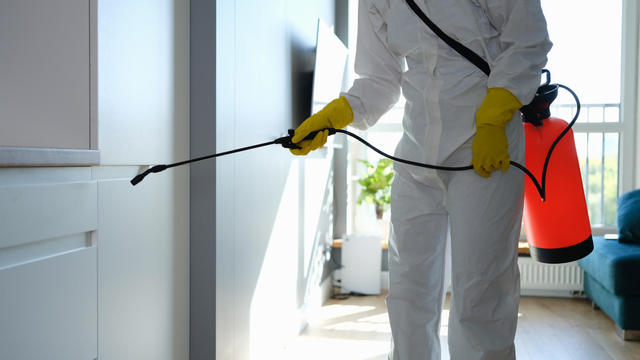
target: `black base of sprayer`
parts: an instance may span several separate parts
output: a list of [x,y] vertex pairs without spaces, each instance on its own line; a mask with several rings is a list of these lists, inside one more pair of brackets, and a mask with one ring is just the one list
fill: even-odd
[[589,236],[586,240],[568,247],[551,249],[547,248],[538,248],[529,244],[530,254],[534,260],[544,263],[555,264],[566,263],[578,260],[586,256],[591,253],[594,247],[593,244],[592,236]]

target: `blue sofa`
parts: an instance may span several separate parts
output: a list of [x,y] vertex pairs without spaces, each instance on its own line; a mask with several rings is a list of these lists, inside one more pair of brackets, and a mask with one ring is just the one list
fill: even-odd
[[[618,335],[625,340],[640,340],[640,236],[636,230],[640,230],[640,189],[620,197],[618,204],[618,219],[619,239],[606,239],[602,237],[594,237],[594,249],[591,254],[578,261],[584,272],[584,290],[586,295],[615,322]],[[632,206],[628,206],[630,200]]]

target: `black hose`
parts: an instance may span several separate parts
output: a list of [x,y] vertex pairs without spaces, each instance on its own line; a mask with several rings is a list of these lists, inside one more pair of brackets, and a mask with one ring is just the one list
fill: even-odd
[[557,86],[566,90],[573,96],[576,102],[576,112],[572,120],[568,125],[559,135],[554,141],[551,146],[547,154],[543,168],[542,179],[542,188],[538,190],[541,194],[541,197],[544,201],[546,186],[546,176],[549,162],[553,151],[559,142],[568,132],[572,127],[577,120],[580,112],[581,107],[580,102],[576,94],[571,89],[564,85],[557,84]]
[[[426,164],[400,158],[391,155],[384,152],[372,145],[362,138],[355,134],[345,130],[335,129],[335,131],[353,137],[382,156],[398,162],[410,165],[431,169],[447,171],[464,171],[473,169],[473,165],[455,167]],[[511,160],[509,164],[519,169],[529,177],[536,187],[543,201],[544,201],[544,189],[532,173],[524,166]]]
[[[581,106],[577,95],[569,88],[558,83],[557,86],[566,90],[573,96],[576,102],[576,112],[572,120],[563,131],[559,134],[550,147],[547,153],[543,167],[541,182],[539,182],[531,172],[524,165],[510,160],[510,165],[515,167],[522,171],[527,176],[528,176],[536,188],[540,196],[542,201],[545,201],[546,193],[546,177],[548,168],[552,153],[559,142],[569,131],[577,120],[579,115]],[[356,139],[379,154],[394,161],[420,167],[446,171],[464,171],[474,169],[471,165],[467,166],[453,167],[425,164],[395,157],[382,151],[369,143],[365,140],[357,135],[345,130],[337,129],[329,129],[331,130],[345,134]]]

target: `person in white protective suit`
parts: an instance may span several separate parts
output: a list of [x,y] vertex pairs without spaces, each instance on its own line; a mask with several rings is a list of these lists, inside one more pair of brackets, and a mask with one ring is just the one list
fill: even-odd
[[301,140],[312,131],[330,127],[341,128],[349,124],[362,130],[370,127],[398,101],[401,89],[406,101],[403,123],[404,133],[394,153],[398,157],[425,163],[452,166],[473,165],[476,171],[444,172],[395,163],[396,176],[391,190],[391,215],[392,231],[389,247],[389,266],[390,286],[387,300],[392,336],[391,360],[440,359],[439,327],[443,299],[446,244],[450,235],[452,288],[448,333],[450,359],[515,359],[514,341],[520,290],[517,251],[522,213],[524,177],[520,171],[509,168],[509,160],[524,162],[524,133],[517,109],[533,100],[551,46],[539,0],[416,0],[419,7],[447,34],[477,53],[489,63],[491,70],[489,77],[445,43],[424,24],[403,0],[360,0],[355,70],[360,76],[349,91],[303,122],[292,140],[302,148],[291,151],[298,156],[325,145],[327,131],[321,132],[312,140]]

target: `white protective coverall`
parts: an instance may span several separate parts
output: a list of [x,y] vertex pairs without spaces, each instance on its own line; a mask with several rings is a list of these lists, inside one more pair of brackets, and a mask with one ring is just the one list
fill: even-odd
[[[395,163],[396,176],[391,193],[391,216],[392,230],[389,254],[390,287],[387,302],[392,333],[391,360],[440,359],[439,331],[444,285],[443,276],[448,231],[451,243],[452,295],[448,332],[449,350],[452,360],[515,359],[514,340],[520,291],[517,249],[522,212],[524,176],[518,169],[511,168],[505,173],[496,170],[487,180],[473,171],[445,172],[425,169]],[[406,101],[403,123],[404,133],[395,151],[395,156],[425,163],[458,166],[469,166],[472,156],[472,143],[475,130],[475,114],[490,87],[506,88],[525,105],[533,99],[551,46],[539,0],[415,0],[419,7],[447,34],[471,49],[486,60],[491,68],[490,78],[436,36],[415,14],[403,0],[360,0],[358,34],[355,68],[360,77],[345,95],[354,112],[354,127],[364,129],[370,127],[397,102],[401,88]],[[525,146],[522,122],[517,111],[506,128],[511,160],[523,163]]]

